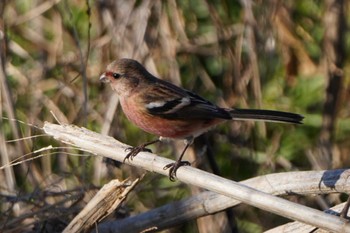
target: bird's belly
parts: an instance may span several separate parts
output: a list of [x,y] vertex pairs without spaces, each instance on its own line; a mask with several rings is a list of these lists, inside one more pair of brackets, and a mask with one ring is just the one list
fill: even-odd
[[157,116],[150,115],[149,113],[138,109],[131,103],[125,101],[122,105],[123,110],[128,119],[140,128],[145,131],[149,133],[168,138],[183,139],[190,137],[196,137],[210,129],[214,125],[224,120],[220,119],[203,120],[195,119],[167,119]]

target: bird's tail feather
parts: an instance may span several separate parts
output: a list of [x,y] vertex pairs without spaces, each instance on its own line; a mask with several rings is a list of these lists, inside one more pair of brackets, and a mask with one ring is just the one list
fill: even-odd
[[300,124],[302,124],[303,116],[298,114],[286,112],[270,110],[250,109],[233,109],[229,111],[232,117],[232,119],[243,120],[260,120],[265,121],[282,122]]

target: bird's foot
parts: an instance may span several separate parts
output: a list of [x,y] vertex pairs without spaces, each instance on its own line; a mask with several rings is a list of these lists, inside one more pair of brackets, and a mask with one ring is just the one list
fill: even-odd
[[168,164],[162,169],[165,170],[169,169],[169,180],[173,182],[175,181],[176,177],[176,175],[177,169],[181,167],[182,166],[191,166],[191,163],[187,161],[176,161],[176,162]]
[[143,152],[148,152],[152,153],[152,150],[145,147],[149,144],[148,143],[144,143],[146,144],[143,144],[139,146],[126,148],[125,151],[129,151],[129,152],[125,157],[123,161],[124,164],[125,162],[125,161],[130,159],[133,160],[133,159],[138,153]]
[[129,160],[129,159],[133,160],[133,159],[138,153],[143,152],[148,152],[152,153],[152,151],[150,149],[146,148],[148,146],[154,144],[161,141],[158,139],[153,141],[146,143],[139,145],[141,146],[134,147],[130,147],[124,150],[126,151],[130,151],[126,156],[123,161],[125,164],[125,160]]

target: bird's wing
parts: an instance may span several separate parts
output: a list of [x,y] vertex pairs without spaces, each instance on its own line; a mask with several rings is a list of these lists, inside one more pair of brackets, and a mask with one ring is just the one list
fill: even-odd
[[152,89],[144,93],[143,100],[148,113],[154,115],[163,117],[169,119],[204,119],[202,120],[217,118],[228,119],[232,118],[228,111],[215,105],[201,97],[189,91],[182,88],[176,86],[170,83],[161,80],[157,81],[156,85],[152,85]]

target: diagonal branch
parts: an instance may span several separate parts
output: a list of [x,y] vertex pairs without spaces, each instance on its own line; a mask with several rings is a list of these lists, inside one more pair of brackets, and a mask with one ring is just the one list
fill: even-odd
[[[347,221],[311,208],[282,199],[247,186],[200,170],[192,167],[181,167],[178,171],[177,176],[178,180],[189,184],[201,187],[256,207],[285,217],[335,232],[350,232],[350,225]],[[83,128],[70,125],[58,125],[45,122],[44,131],[56,139],[89,151],[94,154],[111,158],[122,162],[126,154],[125,150],[128,146],[117,141],[110,137],[103,136]],[[131,161],[125,163],[165,175],[169,175],[163,169],[163,167],[173,161],[160,157],[154,154],[144,152],[139,154]]]
[[[206,191],[181,201],[171,203],[148,211],[140,214],[123,219],[114,221],[110,221],[103,223],[98,226],[98,233],[111,232],[115,233],[124,232],[140,232],[153,226],[157,226],[157,230],[161,230],[170,228],[184,222],[208,215],[217,213],[226,209],[241,204],[236,200],[210,191]],[[274,195],[317,195],[338,192],[348,192],[350,189],[350,184],[348,181],[350,170],[340,169],[339,170],[325,171],[288,172],[284,173],[271,174],[257,177],[240,182],[241,183]],[[297,224],[301,228],[313,229],[313,226],[303,224],[299,222],[293,222],[284,227],[290,229]]]

